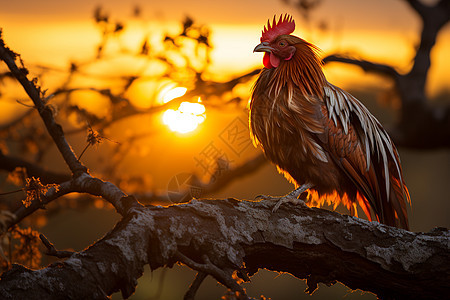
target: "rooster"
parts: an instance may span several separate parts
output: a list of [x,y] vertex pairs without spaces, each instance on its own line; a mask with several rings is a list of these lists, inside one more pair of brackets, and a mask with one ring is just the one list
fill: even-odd
[[388,225],[409,230],[406,203],[410,203],[410,196],[403,177],[399,155],[394,144],[382,126],[363,104],[350,94],[327,81],[322,69],[322,62],[319,58],[317,47],[298,37],[291,35],[295,28],[295,21],[287,14],[277,20],[269,21],[262,32],[261,43],[255,47],[254,52],[264,52],[263,62],[264,66],[253,88],[250,106],[250,129],[254,143],[261,146],[267,158],[276,165],[280,173],[296,185],[296,189],[283,197],[259,196],[264,199],[277,200],[273,210],[277,210],[282,203],[289,202],[298,203],[304,200],[311,206],[319,206],[325,203],[333,204],[335,209],[340,203],[344,205],[356,216],[358,203],[370,221],[375,220]]

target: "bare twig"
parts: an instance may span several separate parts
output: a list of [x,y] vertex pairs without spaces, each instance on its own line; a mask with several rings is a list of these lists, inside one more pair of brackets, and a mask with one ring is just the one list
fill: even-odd
[[[208,183],[203,182],[194,174],[191,178],[190,187],[177,193],[171,193],[170,198],[167,193],[155,192],[148,192],[136,195],[140,202],[147,204],[156,203],[164,203],[169,204],[186,202],[192,199],[193,197],[198,198],[212,195],[228,186],[233,182],[243,177],[255,172],[268,163],[268,161],[261,152],[253,158],[249,159],[242,164],[229,170],[223,171],[213,179],[216,179]],[[197,192],[195,196],[190,188],[195,188]]]
[[208,275],[207,273],[200,271],[196,274],[196,275],[195,279],[189,287],[188,291],[185,294],[183,299],[186,300],[194,300],[195,298],[195,296],[201,284]]
[[233,268],[225,268],[216,266],[209,258],[206,254],[202,255],[201,259],[204,263],[198,263],[183,254],[178,250],[174,257],[179,261],[198,271],[212,275],[214,278],[229,288],[238,295],[238,299],[246,299],[248,298],[244,289],[234,280],[232,276],[233,272]]
[[40,234],[39,237],[47,249],[46,255],[53,256],[60,258],[67,258],[72,256],[72,255],[77,252],[71,251],[57,250],[51,242],[42,234]]
[[68,166],[71,170],[73,174],[86,173],[88,169],[79,162],[64,136],[62,128],[54,119],[52,109],[41,99],[41,90],[36,86],[35,82],[29,80],[26,73],[18,67],[15,61],[18,55],[13,52],[8,48],[6,46],[1,36],[1,30],[0,33],[0,59],[4,61],[10,70],[13,76],[17,79],[33,102],[41,117],[49,133],[53,139]]
[[262,152],[256,156],[246,161],[242,164],[232,169],[223,172],[217,177],[215,181],[206,185],[201,185],[203,195],[211,195],[227,186],[237,179],[246,176],[255,172],[268,163],[268,161]]
[[30,205],[26,207],[23,205],[18,208],[14,213],[16,216],[16,218],[6,223],[6,228],[10,228],[15,225],[34,212],[44,207],[45,205],[58,198],[73,191],[71,186],[72,181],[68,181],[60,184],[57,189],[55,188],[50,188],[45,194],[40,197],[40,201],[32,201]]

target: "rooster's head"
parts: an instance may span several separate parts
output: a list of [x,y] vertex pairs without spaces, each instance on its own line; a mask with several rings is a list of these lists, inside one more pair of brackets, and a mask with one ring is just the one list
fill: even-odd
[[291,35],[295,28],[295,23],[292,16],[285,14],[283,18],[282,14],[277,23],[275,15],[271,25],[269,20],[262,33],[261,43],[255,47],[254,52],[265,52],[263,62],[265,67],[269,69],[279,65],[281,60],[290,60],[296,51],[296,47],[294,45],[298,43],[301,39]]

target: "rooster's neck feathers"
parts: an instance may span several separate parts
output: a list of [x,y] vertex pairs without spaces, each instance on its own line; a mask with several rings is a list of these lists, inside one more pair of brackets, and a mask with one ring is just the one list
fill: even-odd
[[286,86],[291,95],[294,88],[298,88],[306,99],[312,96],[322,98],[326,81],[322,68],[322,63],[318,55],[318,48],[311,44],[301,39],[294,36],[288,36],[295,44],[296,50],[294,56],[289,60],[283,60],[277,68],[265,69],[261,73],[270,73],[269,92],[271,94],[276,98],[279,94],[282,88]]

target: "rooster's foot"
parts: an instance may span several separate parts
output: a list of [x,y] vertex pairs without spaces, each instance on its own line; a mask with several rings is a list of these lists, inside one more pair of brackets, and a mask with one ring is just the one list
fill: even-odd
[[284,196],[279,197],[275,197],[266,195],[259,195],[254,199],[259,200],[264,200],[275,201],[276,203],[272,210],[272,212],[276,212],[283,203],[291,203],[295,205],[306,205],[304,201],[303,200],[298,198],[302,193],[313,186],[312,184],[306,183]]

